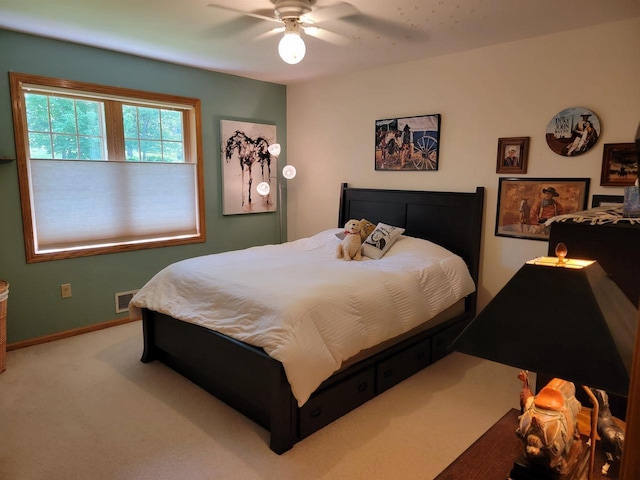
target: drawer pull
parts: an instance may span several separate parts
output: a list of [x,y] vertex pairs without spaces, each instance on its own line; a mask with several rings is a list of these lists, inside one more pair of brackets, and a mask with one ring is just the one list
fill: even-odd
[[393,370],[391,369],[389,369],[383,372],[383,376],[384,378],[388,378],[392,376],[393,372]]
[[358,387],[357,391],[360,392],[366,391],[368,387],[368,382],[363,382],[359,384]]
[[314,418],[315,418],[319,417],[322,413],[322,409],[323,408],[319,407],[310,412],[310,416]]

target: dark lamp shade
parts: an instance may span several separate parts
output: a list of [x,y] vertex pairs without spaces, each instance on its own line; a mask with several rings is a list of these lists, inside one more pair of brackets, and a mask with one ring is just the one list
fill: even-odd
[[451,345],[451,349],[512,366],[548,375],[621,395],[628,395],[630,372],[639,312],[597,262],[568,261],[569,265],[561,267],[545,258],[526,263],[496,296],[467,327]]

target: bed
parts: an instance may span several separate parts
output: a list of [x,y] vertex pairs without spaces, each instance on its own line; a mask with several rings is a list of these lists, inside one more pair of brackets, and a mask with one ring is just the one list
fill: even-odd
[[[270,356],[266,350],[211,329],[196,321],[175,318],[153,304],[135,303],[142,315],[144,346],[142,362],[161,361],[249,418],[270,431],[270,449],[279,454],[286,452],[297,442],[449,353],[448,345],[476,314],[476,296],[474,285],[463,298],[436,316],[437,320],[415,325],[392,338],[367,347],[348,359],[337,355],[338,368],[317,386],[307,393],[292,378],[292,365],[298,365],[298,356],[292,362],[287,354],[281,363],[273,350]],[[464,265],[472,282],[476,285],[478,280],[484,195],[484,187],[477,187],[475,192],[433,192],[352,188],[342,184],[337,228],[350,219],[365,218],[376,224],[380,222],[404,229],[404,238],[396,243],[398,247],[427,240],[454,253]],[[329,242],[327,235],[334,232],[321,232],[320,236],[289,243],[306,246],[313,241]],[[255,248],[277,254],[279,246],[264,246]],[[210,261],[232,258],[232,253]],[[248,248],[247,255],[251,256],[256,251]],[[367,262],[359,262],[358,268],[363,268]],[[197,264],[205,265],[205,258]]]

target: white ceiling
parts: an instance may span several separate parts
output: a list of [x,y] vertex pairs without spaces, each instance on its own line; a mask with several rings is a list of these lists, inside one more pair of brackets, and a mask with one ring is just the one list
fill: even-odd
[[[35,34],[205,69],[284,84],[427,58],[542,35],[640,16],[640,0],[349,0],[350,7],[339,0],[312,0],[314,15],[330,17],[318,23],[326,41],[303,34],[307,49],[306,57],[297,65],[287,65],[278,57],[277,46],[282,34],[268,34],[276,23],[207,5],[213,3],[234,9],[266,15],[273,15],[273,0],[0,0],[0,28]],[[333,18],[336,11],[352,13],[342,18]],[[599,39],[585,39],[585,48]],[[572,52],[566,52],[569,64]]]

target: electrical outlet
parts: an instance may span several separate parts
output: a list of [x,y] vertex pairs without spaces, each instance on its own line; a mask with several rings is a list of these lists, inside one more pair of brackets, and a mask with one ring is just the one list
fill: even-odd
[[68,298],[72,297],[72,291],[71,284],[67,283],[68,284],[62,284],[61,287],[61,294],[62,298]]

